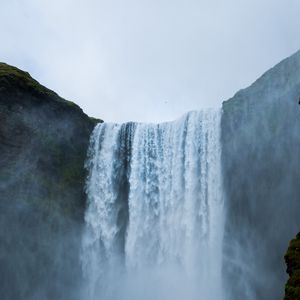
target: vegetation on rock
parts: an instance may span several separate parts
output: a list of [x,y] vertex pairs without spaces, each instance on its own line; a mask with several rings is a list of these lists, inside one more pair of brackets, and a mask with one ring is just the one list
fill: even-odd
[[50,97],[52,101],[56,101],[61,103],[65,105],[76,107],[80,109],[76,104],[70,101],[60,98],[56,93],[40,84],[40,83],[31,77],[29,73],[21,70],[17,68],[4,63],[0,63],[0,91],[2,94],[7,93],[20,93],[24,92],[35,95],[41,97],[45,96]]
[[0,198],[0,225],[3,230],[0,231],[0,264],[1,300],[26,299],[76,299],[77,295],[71,295],[79,281],[80,267],[79,251],[80,247],[80,236],[85,206],[85,196],[84,189],[86,172],[84,166],[91,131],[100,120],[90,118],[74,103],[61,98],[55,93],[41,85],[27,73],[6,64],[0,63]]
[[286,284],[285,289],[285,296],[284,300],[300,300],[300,232],[299,232],[296,237],[296,238],[291,241],[288,248],[287,252],[285,256],[285,260],[287,265],[287,272],[290,277],[289,278]]

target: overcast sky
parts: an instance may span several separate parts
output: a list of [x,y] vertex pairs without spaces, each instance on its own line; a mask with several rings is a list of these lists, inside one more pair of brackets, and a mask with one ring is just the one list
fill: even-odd
[[231,97],[236,91],[249,85],[265,71],[300,48],[300,0],[294,0],[104,0],[0,0],[0,60],[16,66],[30,72],[33,77],[62,96],[79,104],[87,114],[109,121],[121,122],[130,120],[143,121],[161,121],[175,119],[188,110],[196,110],[206,107],[220,106],[222,101]]

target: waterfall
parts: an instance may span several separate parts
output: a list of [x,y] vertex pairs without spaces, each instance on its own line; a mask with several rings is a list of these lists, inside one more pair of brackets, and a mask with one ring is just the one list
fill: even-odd
[[86,189],[88,200],[85,216],[85,229],[82,245],[82,265],[87,286],[85,299],[140,300],[140,299],[177,300],[211,299],[218,300],[224,299],[222,280],[222,255],[224,219],[224,212],[222,194],[220,128],[221,111],[208,110],[197,112],[190,112],[174,122],[155,124],[132,123],[120,124],[103,123],[96,126],[91,137],[86,166],[88,170],[88,175]]

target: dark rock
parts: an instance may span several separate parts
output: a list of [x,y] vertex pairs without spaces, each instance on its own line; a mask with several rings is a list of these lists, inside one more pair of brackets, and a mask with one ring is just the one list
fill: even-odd
[[287,251],[285,256],[285,260],[287,265],[287,272],[290,276],[286,284],[285,289],[285,296],[284,300],[300,300],[300,233],[298,233],[295,239],[293,239],[290,243]]
[[[299,213],[300,209],[300,133],[300,113],[298,102],[300,91],[300,51],[283,61],[265,74],[248,88],[240,91],[231,99],[223,103],[222,132],[222,163],[227,209],[227,217],[225,227],[225,252],[230,263],[224,270],[232,288],[229,299],[246,299],[249,294],[255,299],[266,300],[283,299],[284,285],[286,279],[284,262],[282,258],[289,240],[299,231],[300,225]],[[244,261],[245,265],[238,264],[237,261]]]
[[84,164],[91,131],[99,120],[89,118],[76,104],[61,98],[55,93],[39,84],[27,73],[2,63],[0,67],[0,229],[0,265],[1,299],[77,299],[72,293],[72,287],[76,286],[79,280],[79,239],[85,204],[84,184],[86,175]]

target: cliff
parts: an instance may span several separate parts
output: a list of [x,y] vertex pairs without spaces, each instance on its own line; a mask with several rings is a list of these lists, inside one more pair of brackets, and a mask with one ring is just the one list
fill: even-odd
[[60,286],[75,286],[78,279],[76,273],[79,262],[78,234],[82,223],[85,201],[84,187],[85,179],[84,163],[90,134],[97,120],[91,119],[75,104],[60,98],[57,94],[41,85],[28,74],[14,67],[1,63],[0,68],[0,211],[0,265],[1,299],[69,299],[76,299],[71,295],[62,294]]
[[296,237],[290,242],[289,247],[285,256],[285,260],[287,265],[287,273],[289,274],[290,278],[289,278],[285,288],[285,296],[284,300],[300,300],[300,233],[298,233]]
[[[299,213],[300,209],[300,154],[300,108],[298,104],[300,93],[300,51],[271,69],[249,87],[238,92],[234,97],[223,103],[222,132],[222,163],[227,211],[225,230],[225,252],[231,266],[224,271],[235,290],[231,292],[230,299],[243,299],[249,297],[256,299],[283,299],[284,285],[286,278],[283,257],[290,239],[299,231],[300,225]],[[237,257],[248,265],[239,265]],[[242,274],[246,274],[247,283],[243,278]]]

